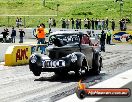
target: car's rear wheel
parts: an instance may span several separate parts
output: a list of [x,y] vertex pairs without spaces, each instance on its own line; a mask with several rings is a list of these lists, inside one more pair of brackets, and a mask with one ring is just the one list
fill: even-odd
[[75,75],[79,77],[82,76],[83,72],[82,74],[82,67],[78,67],[76,71],[75,70]]
[[87,70],[87,66],[85,60],[84,60],[80,63],[82,63],[80,67],[79,65],[75,71],[75,75],[78,76],[82,76],[84,72],[85,73],[86,73],[88,69]]
[[95,53],[94,56],[92,69],[90,70],[93,75],[99,75],[100,74],[102,61],[101,56],[100,57],[99,53]]

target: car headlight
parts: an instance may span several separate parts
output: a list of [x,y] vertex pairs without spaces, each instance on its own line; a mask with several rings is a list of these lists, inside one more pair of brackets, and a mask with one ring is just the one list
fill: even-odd
[[74,62],[77,60],[77,56],[73,53],[68,55],[67,56],[67,57],[71,57],[71,61]]
[[37,59],[36,55],[33,54],[31,57],[31,63],[36,63]]

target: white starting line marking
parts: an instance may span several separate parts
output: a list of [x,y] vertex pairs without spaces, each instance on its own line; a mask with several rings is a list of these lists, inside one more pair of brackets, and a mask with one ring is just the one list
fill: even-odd
[[[131,69],[127,71],[126,71],[123,73],[117,75],[111,78],[97,84],[90,87],[91,88],[120,88],[131,82],[132,82],[132,69]],[[74,95],[71,95],[62,99],[57,101],[58,102],[96,102],[100,100],[101,99],[103,98],[101,98],[93,97],[95,98],[89,98],[87,97],[82,100],[79,99],[76,95],[77,94],[72,94]]]

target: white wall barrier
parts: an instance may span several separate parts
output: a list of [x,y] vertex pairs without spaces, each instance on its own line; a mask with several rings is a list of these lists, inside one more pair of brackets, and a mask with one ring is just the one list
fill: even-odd
[[8,47],[8,48],[5,54],[5,65],[8,66],[20,65],[24,64],[28,64],[29,63],[29,59],[31,54],[31,47],[28,45],[15,45]]
[[6,50],[7,50],[9,46],[13,45],[14,44],[6,43],[0,43],[0,62],[4,62],[5,56],[4,56],[6,52]]

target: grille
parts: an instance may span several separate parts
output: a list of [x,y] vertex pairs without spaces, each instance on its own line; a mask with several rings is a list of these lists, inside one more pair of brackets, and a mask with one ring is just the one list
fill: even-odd
[[41,62],[43,63],[43,68],[50,68],[61,67],[65,67],[65,61],[63,60],[54,61],[52,60],[45,60]]

